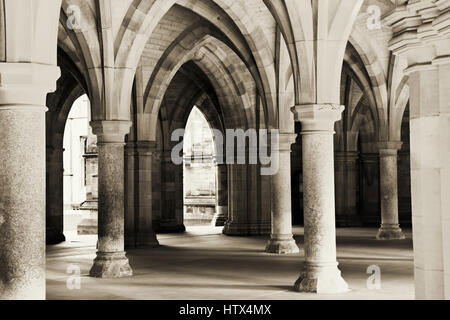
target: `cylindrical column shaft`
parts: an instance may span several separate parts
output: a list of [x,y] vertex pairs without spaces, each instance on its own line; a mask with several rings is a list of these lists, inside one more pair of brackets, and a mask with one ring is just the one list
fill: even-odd
[[112,278],[130,276],[132,275],[132,271],[125,254],[124,243],[124,141],[125,134],[129,131],[131,123],[126,121],[100,121],[91,123],[94,133],[98,138],[98,191],[99,195],[98,232],[98,248],[97,257],[90,272],[91,277]]
[[45,260],[46,185],[46,149],[45,130],[46,94],[55,89],[56,80],[60,74],[59,67],[28,63],[0,63],[0,204],[0,300],[8,299],[31,300],[46,299]]
[[304,217],[305,239],[305,264],[299,279],[295,285],[296,290],[303,292],[328,293],[348,292],[348,286],[341,276],[336,258],[335,204],[334,165],[334,149],[333,145],[334,123],[340,119],[344,107],[335,105],[309,105],[296,107],[294,111],[297,120],[302,122],[303,173],[304,183]]
[[292,228],[291,177],[291,145],[295,142],[296,134],[280,134],[278,150],[271,150],[279,156],[279,170],[272,178],[271,202],[272,226],[271,238],[266,247],[266,252],[280,254],[285,254],[298,253],[299,249],[293,237]]
[[380,155],[380,181],[381,203],[381,217],[382,223],[376,239],[385,240],[392,240],[405,239],[405,236],[402,231],[399,224],[398,205],[398,150],[402,147],[402,142],[386,142],[382,143],[379,143]]

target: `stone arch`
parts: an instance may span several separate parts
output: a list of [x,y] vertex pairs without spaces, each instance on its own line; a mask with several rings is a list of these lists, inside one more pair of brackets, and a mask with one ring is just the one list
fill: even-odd
[[[242,110],[252,110],[251,100],[246,89],[247,82],[251,78],[247,75],[247,81],[241,80],[242,76],[229,69],[237,61],[236,57],[232,62],[222,49],[227,47],[220,41],[208,34],[209,30],[200,26],[199,35],[195,35],[194,32],[185,32],[177,42],[178,44],[171,46],[164,58],[158,65],[157,70],[151,77],[144,95],[145,109],[145,114],[153,114],[153,120],[158,113],[160,105],[168,85],[182,65],[191,60],[193,60],[203,71],[208,77],[216,91],[218,91],[222,106],[242,106],[233,114],[235,120],[246,119],[245,114],[242,114]],[[237,126],[241,126],[248,127],[248,124],[238,123]],[[182,46],[186,43],[190,45],[187,49]],[[237,117],[240,113],[243,117]]]
[[[161,168],[161,184],[164,190],[161,194],[161,201],[165,204],[161,207],[162,212],[160,221],[155,221],[158,229],[167,232],[179,232],[185,230],[184,224],[183,181],[183,167],[173,162],[171,158],[172,148],[182,142],[180,141],[171,141],[172,132],[177,129],[184,129],[186,125],[188,116],[195,104],[202,110],[209,124],[223,132],[222,125],[223,121],[218,109],[217,102],[217,98],[210,97],[216,93],[207,85],[200,85],[200,79],[196,79],[192,74],[198,72],[202,72],[199,68],[195,69],[190,69],[196,65],[192,62],[190,62],[186,65],[183,65],[171,82],[167,89],[159,110],[159,119],[161,131],[160,135],[161,151],[163,156]],[[205,101],[207,108],[202,108]]]
[[406,75],[401,72],[404,68],[404,62],[398,56],[393,55],[391,56],[390,71],[388,81],[390,89],[389,95],[390,94],[389,117],[389,124],[388,133],[390,141],[401,141],[402,120],[410,98],[410,91],[408,81],[410,76]]
[[367,77],[363,68],[360,64],[353,62],[352,58],[346,55],[344,62],[343,71],[351,76],[351,77],[358,85],[365,94],[366,99],[368,100],[370,111],[374,120],[374,123],[376,127],[377,133],[379,133],[382,126],[381,122],[385,121],[386,117],[380,119],[380,112],[377,106],[376,99],[372,90],[370,89],[371,85]]
[[47,105],[49,110],[46,114],[46,149],[47,154],[46,163],[46,224],[47,226],[46,239],[47,244],[55,244],[65,241],[63,226],[64,205],[63,188],[63,142],[66,123],[71,109],[75,101],[85,93],[84,89],[63,64],[59,64],[63,73],[57,83],[57,91],[47,96]]
[[[357,134],[363,127],[364,123],[367,119],[371,120],[367,123],[370,123],[369,128],[371,129],[366,132],[370,132],[372,136],[372,142],[375,143],[377,142],[377,132],[375,119],[373,114],[369,106],[368,107],[368,102],[366,98],[363,98],[358,104],[352,117],[352,121],[350,131]],[[354,142],[357,143],[357,141]]]
[[362,63],[362,66],[367,74],[367,79],[370,86],[367,89],[371,91],[373,95],[379,115],[380,123],[380,136],[386,130],[387,122],[387,116],[389,100],[388,97],[388,88],[386,78],[386,74],[379,59],[368,38],[357,28],[354,28],[350,36],[349,41],[352,51],[354,50],[358,55],[358,57]]
[[[284,38],[290,56],[293,73],[296,105],[307,104],[338,102],[340,77],[341,73],[341,60],[344,54],[346,43],[341,38],[350,34],[352,26],[363,1],[341,1],[332,6],[325,2],[294,1],[280,0],[263,0],[269,10],[276,21]],[[318,39],[323,40],[322,45],[312,45]],[[335,54],[327,56],[327,50],[333,50]],[[319,29],[317,24],[325,26]]]
[[[92,102],[92,115],[96,117],[101,117],[102,111],[97,108],[100,104],[101,99],[100,94],[100,89],[102,88],[101,77],[97,68],[101,68],[100,45],[100,41],[97,30],[95,12],[88,1],[67,1],[62,2],[60,17],[58,40],[58,45],[79,69],[85,80],[87,92]],[[70,30],[68,26],[69,17],[67,13],[71,5],[77,5],[80,9],[82,17],[80,24],[81,29]]]
[[[125,61],[127,65],[137,66],[139,60],[146,44],[150,38],[155,28],[167,12],[178,2],[193,11],[201,13],[213,23],[217,23],[221,30],[229,30],[222,27],[221,19],[217,19],[217,13],[207,5],[201,1],[185,0],[178,1],[174,0],[158,0],[150,4],[144,1],[132,4],[126,15],[115,44],[116,50],[116,59],[120,65]],[[243,61],[247,64],[258,86],[262,96],[264,96],[263,103],[269,118],[274,120],[275,110],[275,82],[270,80],[275,76],[273,65],[273,56],[269,49],[270,46],[264,33],[244,7],[240,1],[235,1],[231,6],[222,0],[214,1],[227,15],[225,18],[230,17],[244,39],[243,43],[249,46],[251,54],[246,54],[241,49],[240,54],[245,54],[246,57]],[[118,43],[125,44],[122,48]]]

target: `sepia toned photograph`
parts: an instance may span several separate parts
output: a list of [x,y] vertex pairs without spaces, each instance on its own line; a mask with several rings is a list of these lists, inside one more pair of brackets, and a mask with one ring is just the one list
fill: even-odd
[[302,301],[381,301],[450,300],[450,0],[0,0],[0,301],[147,301],[153,310],[165,308],[167,319],[276,319],[281,309],[298,310]]

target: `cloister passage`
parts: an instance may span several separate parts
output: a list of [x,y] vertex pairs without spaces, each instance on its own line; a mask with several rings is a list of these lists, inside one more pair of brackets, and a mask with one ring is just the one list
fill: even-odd
[[[353,0],[303,1],[271,0],[151,0],[118,1],[106,0],[0,0],[0,249],[0,299],[90,298],[220,298],[234,297],[311,299],[356,297],[450,299],[449,136],[450,49],[448,11],[450,0],[430,1]],[[179,162],[172,157],[178,146],[177,130],[185,128],[194,105],[203,115],[211,130],[242,132],[257,137],[216,167],[215,228],[189,230],[186,216],[182,151]],[[92,136],[80,170],[88,171],[87,159],[96,159],[97,173],[90,175],[91,192],[86,189],[86,201],[69,205],[94,211],[70,236],[64,235],[64,196],[64,133],[74,101],[85,95],[89,101],[87,137]],[[72,291],[66,284],[82,275],[82,289]],[[230,150],[228,137],[222,151],[214,134],[216,156]],[[372,290],[375,282],[381,271],[381,290]],[[266,151],[263,138],[274,140]],[[89,228],[98,235],[81,234]]]
[[[353,299],[372,300],[396,299],[407,300],[414,299],[413,258],[411,235],[410,231],[406,230],[408,239],[386,243],[375,240],[377,228],[350,228],[337,229],[338,258],[342,272],[352,291],[337,295],[311,295],[294,291],[292,285],[301,269],[304,252],[302,246],[299,254],[279,256],[265,253],[262,249],[269,238],[264,236],[250,237],[230,237],[223,235],[220,228],[213,230],[208,227],[187,227],[187,233],[157,235],[160,245],[157,249],[133,249],[126,252],[135,273],[134,277],[118,279],[96,279],[88,276],[96,250],[95,239],[90,236],[79,237],[73,242],[68,242],[47,248],[47,298],[59,300],[135,299],[208,300],[212,299],[255,300]],[[300,245],[303,241],[303,229],[294,227],[294,237]],[[378,278],[374,277],[374,268],[379,267],[381,271],[381,288],[378,287]],[[80,288],[76,289],[78,269],[80,274]],[[67,289],[67,282],[74,290]]]

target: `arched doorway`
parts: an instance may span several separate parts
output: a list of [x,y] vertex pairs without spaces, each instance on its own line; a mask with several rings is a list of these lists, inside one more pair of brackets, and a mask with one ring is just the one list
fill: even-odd
[[216,159],[216,153],[214,145],[214,136],[209,125],[207,120],[199,108],[194,105],[187,121],[184,139],[183,165],[184,207],[184,224],[187,228],[192,227],[211,227],[216,226],[217,214],[216,209],[217,205],[218,177],[218,169]]
[[97,139],[89,125],[91,108],[89,99],[87,95],[83,95],[74,102],[67,119],[64,132],[63,150],[64,176],[63,195],[64,193],[64,235],[72,237],[78,235],[96,235],[98,226],[98,166]]

